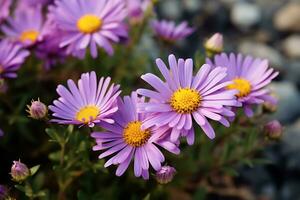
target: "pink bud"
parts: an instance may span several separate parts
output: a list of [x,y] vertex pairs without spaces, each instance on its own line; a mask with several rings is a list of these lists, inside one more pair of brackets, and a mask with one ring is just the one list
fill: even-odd
[[31,115],[29,116],[35,119],[41,119],[45,118],[48,112],[46,105],[39,100],[37,101],[33,101],[31,102],[31,106],[27,105],[28,110],[26,111]]
[[282,135],[283,132],[283,128],[281,124],[278,120],[274,120],[272,121],[271,121],[264,126],[264,132],[266,136],[270,139],[275,140],[279,139]]
[[175,176],[176,172],[176,169],[174,167],[168,166],[163,166],[160,170],[156,172],[156,176],[155,177],[158,183],[162,184],[166,184],[172,181],[174,176]]
[[219,53],[223,51],[223,35],[219,33],[216,33],[208,39],[205,44],[205,47],[208,52],[217,53]]
[[13,161],[13,164],[11,168],[11,175],[14,181],[19,182],[21,182],[28,178],[29,175],[30,177],[30,172],[27,166],[19,161]]

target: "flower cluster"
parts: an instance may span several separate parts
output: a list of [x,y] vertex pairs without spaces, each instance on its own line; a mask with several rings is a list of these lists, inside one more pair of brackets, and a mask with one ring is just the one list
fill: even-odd
[[[140,77],[154,89],[139,89],[130,96],[118,97],[120,93],[119,87],[112,84],[109,88],[110,78],[101,77],[98,83],[95,72],[82,74],[77,87],[72,80],[68,81],[68,89],[61,85],[56,89],[61,98],[54,101],[54,105],[49,107],[55,118],[51,121],[66,124],[73,124],[103,127],[104,131],[91,133],[91,137],[95,138],[96,144],[92,150],[97,151],[104,151],[99,155],[99,159],[109,157],[104,166],[118,165],[116,175],[121,176],[126,170],[133,159],[134,165],[134,173],[137,177],[141,176],[145,179],[149,179],[149,171],[150,165],[156,171],[160,171],[165,158],[160,149],[161,147],[174,154],[179,154],[180,137],[185,137],[188,144],[193,145],[195,138],[194,129],[196,125],[200,126],[205,134],[212,140],[215,136],[215,132],[209,120],[217,121],[227,127],[231,125],[229,120],[234,118],[236,108],[242,106],[249,117],[251,113],[249,104],[260,104],[266,101],[272,100],[268,94],[270,91],[264,87],[279,74],[268,68],[267,62],[257,59],[253,61],[249,56],[245,60],[239,55],[230,54],[230,62],[219,62],[219,58],[226,59],[227,54],[215,55],[215,64],[208,60],[197,72],[193,74],[193,59],[176,59],[174,55],[170,55],[168,59],[169,68],[161,59],[156,59],[156,64],[164,79],[162,80],[154,74],[148,73]],[[232,62],[236,65],[227,65]],[[252,71],[255,66],[256,71]]]
[[[33,53],[44,62],[44,66],[47,70],[58,63],[64,61],[67,56],[74,56],[80,59],[84,58],[88,51],[94,59],[98,56],[99,48],[104,50],[110,56],[114,54],[114,49],[113,44],[123,44],[128,40],[129,25],[126,21],[126,17],[131,22],[138,22],[143,20],[145,13],[148,8],[152,8],[152,2],[149,0],[103,0],[99,1],[63,0],[26,0],[17,2],[13,13],[10,13],[10,8],[12,4],[12,0],[3,0],[0,4],[0,29],[5,35],[3,40],[11,42],[15,45],[17,44]],[[153,21],[153,31],[164,40],[174,42],[177,40],[185,38],[193,32],[194,28],[188,27],[187,22],[182,22],[179,26],[175,27],[175,22],[162,20],[163,22]],[[0,57],[6,56],[5,52],[0,52]],[[43,10],[49,11],[44,15]],[[18,56],[16,55],[10,59],[13,59]]]
[[[213,139],[218,136],[211,121],[229,127],[239,107],[243,109],[246,115],[250,117],[254,115],[253,106],[265,103],[276,104],[276,100],[270,95],[270,91],[266,86],[279,74],[270,68],[267,60],[232,53],[228,54],[223,53],[223,35],[216,34],[204,44],[209,57],[202,66],[194,66],[193,59],[176,58],[173,54],[168,56],[168,63],[158,58],[156,64],[162,78],[152,73],[146,73],[140,77],[148,84],[145,88],[139,88],[128,96],[120,97],[120,86],[113,83],[110,77],[102,77],[98,78],[95,71],[83,73],[77,83],[72,80],[67,80],[67,86],[59,85],[56,90],[60,97],[48,107],[52,114],[51,122],[61,124],[68,124],[101,128],[91,133],[91,137],[95,139],[94,151],[101,151],[99,159],[106,158],[105,167],[117,165],[116,176],[122,176],[132,161],[135,177],[149,178],[149,171],[153,168],[156,172],[157,180],[163,184],[171,181],[176,171],[173,167],[165,167],[165,156],[162,152],[169,152],[176,155],[180,153],[180,146],[183,137],[190,146],[195,142],[195,130],[198,126],[209,139]],[[114,55],[114,44],[127,44],[123,41],[128,40],[131,22],[143,22],[146,10],[153,4],[150,0],[38,0],[19,1],[15,7],[14,15],[8,16],[12,1],[2,0],[0,4],[0,17],[1,29],[5,36],[0,42],[0,79],[13,78],[17,76],[16,72],[32,52],[44,62],[45,68],[49,69],[58,62],[63,62],[67,56],[74,56],[82,60],[88,54],[97,59],[100,49],[110,56]],[[152,20],[151,25],[154,34],[166,44],[172,44],[190,35],[195,31],[195,27],[190,27],[187,22],[182,22],[177,25],[174,21],[160,20]],[[33,101],[27,110],[33,119],[47,119],[48,110],[44,104],[39,101]],[[12,173],[16,180],[21,180],[24,175],[18,171],[24,171],[24,167],[16,161]],[[48,10],[44,16],[43,10]],[[4,134],[0,131],[0,136]]]

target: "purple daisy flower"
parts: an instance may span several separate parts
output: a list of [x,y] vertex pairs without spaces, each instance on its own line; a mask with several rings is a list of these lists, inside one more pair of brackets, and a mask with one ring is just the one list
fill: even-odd
[[91,127],[93,127],[95,123],[104,122],[110,123],[114,123],[114,121],[111,117],[112,114],[118,110],[116,100],[120,93],[119,89],[119,85],[112,84],[109,88],[111,78],[109,77],[105,78],[101,77],[97,85],[97,79],[95,71],[90,73],[85,73],[81,75],[81,78],[78,82],[78,88],[75,84],[74,81],[69,79],[67,83],[69,90],[65,87],[60,84],[57,88],[57,92],[60,96],[59,99],[54,101],[52,106],[49,106],[49,108],[53,113],[52,115],[57,119],[52,119],[52,122],[56,122],[60,124],[77,124],[83,125],[87,124]]
[[2,129],[0,129],[0,137],[4,136],[4,133]]
[[41,40],[41,34],[43,27],[43,18],[41,10],[41,6],[37,6],[37,7],[29,9],[18,10],[15,15],[14,18],[9,17],[7,20],[8,21],[8,25],[4,25],[1,27],[2,31],[6,34],[7,37],[13,41],[18,42],[27,47],[33,45],[37,42]]
[[45,6],[53,2],[55,0],[22,0],[18,2],[17,9],[22,8],[28,8],[35,7],[40,5]]
[[37,57],[43,61],[44,61],[44,67],[48,70],[53,66],[60,62],[63,62],[67,56],[66,49],[67,48],[60,48],[59,45],[61,43],[62,39],[61,40],[62,37],[65,33],[57,27],[57,26],[50,17],[46,22],[45,22],[43,34],[42,32],[43,41],[38,44],[35,50]]
[[1,0],[0,5],[0,23],[6,19],[9,15],[9,10],[12,3],[12,0]]
[[166,82],[164,82],[159,78],[153,74],[149,73],[142,76],[141,78],[152,86],[156,90],[142,89],[136,91],[141,95],[151,98],[151,101],[147,103],[141,103],[138,105],[140,113],[153,113],[152,117],[145,120],[143,124],[143,128],[148,128],[154,125],[159,126],[167,125],[173,129],[170,136],[171,141],[177,141],[180,135],[187,137],[188,144],[193,144],[194,140],[194,129],[192,123],[192,117],[197,122],[207,136],[211,139],[215,138],[215,133],[207,118],[217,121],[226,126],[229,126],[229,121],[225,118],[234,116],[233,112],[229,110],[226,106],[239,106],[235,96],[237,90],[223,90],[228,85],[232,83],[228,81],[220,83],[226,76],[226,68],[218,67],[214,69],[208,64],[204,64],[195,76],[193,76],[193,59],[180,59],[177,61],[174,55],[170,55],[169,59],[170,71],[161,59],[157,59],[156,63]]
[[133,159],[134,161],[134,173],[137,178],[141,176],[145,179],[149,179],[149,169],[150,165],[157,171],[161,169],[161,163],[164,162],[164,156],[158,148],[157,145],[175,154],[179,154],[180,150],[178,149],[177,145],[171,142],[164,137],[166,132],[170,131],[169,127],[155,127],[143,130],[141,129],[142,123],[147,117],[147,115],[137,113],[137,102],[144,102],[143,98],[138,98],[136,93],[134,91],[131,96],[125,96],[123,101],[119,99],[118,104],[119,110],[114,115],[115,124],[110,124],[104,123],[100,126],[107,130],[103,132],[95,132],[91,134],[96,140],[97,145],[93,147],[93,151],[104,150],[104,152],[99,155],[99,159],[115,154],[105,163],[105,168],[113,164],[118,166],[116,173],[117,176],[121,176],[126,170]]
[[85,49],[89,46],[92,57],[97,57],[97,46],[101,47],[110,55],[112,55],[114,51],[111,42],[119,42],[120,38],[127,37],[128,34],[123,21],[126,16],[125,1],[123,0],[108,0],[96,1],[74,0],[62,0],[60,1],[55,1],[56,6],[50,8],[52,14],[53,14],[55,22],[58,24],[59,28],[66,32],[67,34],[60,45],[62,47],[68,46],[68,53],[77,54],[85,53]]
[[207,59],[206,62],[213,66],[221,66],[227,68],[228,75],[226,77],[223,81],[232,81],[233,83],[227,86],[227,89],[234,89],[240,91],[236,95],[238,98],[238,102],[242,103],[245,114],[249,117],[253,116],[253,112],[250,105],[257,104],[261,104],[266,101],[271,103],[276,104],[276,100],[270,95],[270,89],[264,88],[280,73],[273,70],[275,69],[269,68],[268,60],[264,59],[254,58],[250,56],[245,57],[241,54],[236,55],[232,53],[228,55],[224,53],[214,56],[214,61]]
[[151,1],[149,0],[127,0],[127,4],[126,6],[128,14],[128,16],[130,19],[132,23],[139,22],[143,19],[144,15],[145,12],[149,5],[150,5]]
[[185,22],[185,21],[176,26],[175,23],[176,22],[163,20],[162,21],[154,20],[151,23],[151,25],[156,35],[157,36],[163,40],[169,42],[175,42],[178,40],[184,39],[184,38],[188,36],[194,32],[194,28],[188,26],[187,22]]
[[29,51],[22,49],[21,45],[15,44],[11,42],[6,40],[2,40],[1,42],[0,40],[0,78],[16,78],[17,76],[16,72],[24,62],[26,58],[30,54]]

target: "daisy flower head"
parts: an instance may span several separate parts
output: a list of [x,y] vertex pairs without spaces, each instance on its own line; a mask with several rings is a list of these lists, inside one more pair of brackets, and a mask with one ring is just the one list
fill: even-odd
[[151,4],[151,0],[127,0],[126,6],[128,14],[129,19],[130,19],[133,24],[136,23],[140,22],[142,20],[147,9]]
[[9,10],[12,3],[12,0],[1,0],[0,5],[0,23],[6,19],[9,15]]
[[43,18],[41,8],[41,6],[38,6],[30,9],[26,9],[18,10],[15,14],[14,18],[10,17],[7,19],[8,25],[3,25],[1,28],[7,37],[9,39],[15,42],[17,42],[21,44],[26,47],[31,46],[35,44],[39,41],[41,41],[41,34],[43,27]]
[[55,0],[55,6],[49,8],[54,17],[54,21],[58,24],[59,28],[67,33],[60,45],[62,47],[68,47],[68,53],[76,54],[80,54],[86,50],[89,46],[91,54],[94,58],[97,57],[97,48],[98,46],[102,48],[110,55],[112,55],[114,51],[111,42],[119,42],[120,40],[128,35],[127,30],[123,22],[126,16],[125,1],[123,0]]
[[227,76],[226,68],[218,67],[213,69],[209,64],[204,64],[199,70],[195,76],[193,76],[193,59],[176,59],[174,55],[170,55],[168,60],[170,68],[170,70],[160,58],[156,60],[157,66],[166,81],[162,80],[155,75],[150,73],[141,76],[142,79],[152,86],[155,90],[143,89],[138,89],[137,92],[141,95],[148,97],[152,100],[145,103],[139,103],[138,107],[140,113],[153,113],[152,117],[145,120],[143,124],[143,128],[148,128],[152,126],[162,126],[167,125],[172,128],[170,137],[173,142],[178,140],[180,135],[187,137],[188,144],[193,144],[194,140],[193,118],[211,140],[215,137],[215,132],[207,119],[211,119],[217,121],[226,126],[229,126],[229,121],[225,118],[234,116],[234,113],[227,108],[227,106],[239,106],[235,96],[237,90],[224,90],[224,88],[232,82],[221,82]]
[[119,110],[115,113],[113,118],[115,122],[114,124],[101,123],[102,128],[107,130],[103,132],[96,132],[92,133],[92,137],[95,138],[97,144],[93,148],[94,151],[105,151],[99,155],[99,159],[109,156],[112,157],[105,163],[105,167],[112,165],[118,165],[116,172],[116,176],[121,176],[127,169],[133,159],[134,164],[134,173],[137,178],[141,176],[145,179],[149,179],[149,169],[151,165],[156,171],[161,170],[161,163],[165,160],[164,156],[158,147],[161,147],[175,154],[179,154],[180,150],[178,149],[177,145],[171,142],[166,138],[164,136],[167,131],[170,131],[169,127],[155,127],[147,129],[141,129],[142,121],[146,120],[148,115],[137,113],[137,102],[144,102],[143,98],[138,98],[136,93],[134,92],[129,96],[125,96],[123,101],[119,98],[118,103]]
[[60,48],[59,45],[60,44],[65,33],[57,27],[57,24],[53,22],[52,18],[51,17],[46,20],[44,27],[44,30],[42,34],[43,40],[42,42],[38,43],[35,49],[35,53],[36,55],[39,59],[43,60],[45,69],[48,70],[52,67],[56,65],[58,63],[62,63],[65,59],[67,57],[66,48]]
[[206,62],[213,66],[221,66],[227,68],[228,75],[226,77],[223,81],[232,81],[232,84],[228,85],[225,89],[229,90],[233,89],[238,90],[237,97],[239,102],[242,103],[245,114],[249,117],[253,116],[253,111],[251,107],[255,104],[261,104],[265,102],[269,102],[276,105],[276,100],[270,95],[271,91],[266,87],[277,75],[278,77],[279,72],[275,72],[273,68],[269,68],[268,60],[264,59],[256,58],[249,56],[244,56],[241,54],[236,55],[233,53],[228,54],[224,53],[214,56],[214,59],[207,59]]
[[16,78],[17,76],[16,72],[24,62],[26,58],[30,55],[29,51],[23,49],[21,45],[17,44],[15,44],[7,40],[3,40],[1,41],[0,42],[0,79],[3,78]]
[[171,21],[164,20],[160,21],[157,20],[153,20],[151,23],[152,29],[153,29],[156,36],[160,38],[164,41],[172,43],[185,38],[190,35],[194,32],[194,28],[188,26],[188,23],[186,22],[185,21],[176,26],[175,22]]
[[110,88],[109,86],[111,79],[110,77],[105,78],[101,77],[98,83],[97,82],[96,72],[91,72],[82,74],[77,87],[74,81],[69,79],[67,82],[68,86],[68,89],[60,84],[57,88],[57,93],[61,96],[48,108],[53,112],[52,116],[56,119],[52,119],[51,121],[61,124],[68,124],[87,125],[93,127],[97,123],[103,121],[109,123],[114,123],[114,121],[111,117],[112,114],[118,110],[116,100],[120,93],[119,89],[119,85],[111,84]]
[[30,9],[31,9],[38,6],[44,6],[42,7],[49,5],[47,4],[52,3],[53,0],[20,0],[22,1],[18,1],[18,4],[17,2],[16,8],[14,12],[19,12],[19,10]]

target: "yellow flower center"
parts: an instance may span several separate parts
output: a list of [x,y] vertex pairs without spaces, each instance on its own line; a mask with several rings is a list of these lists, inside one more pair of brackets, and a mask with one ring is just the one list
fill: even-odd
[[170,100],[170,104],[173,109],[174,110],[179,113],[184,114],[192,113],[193,112],[199,108],[201,101],[201,97],[199,93],[196,90],[188,88],[181,88],[174,92]]
[[77,28],[83,33],[88,34],[93,33],[99,30],[102,24],[102,21],[98,16],[90,14],[89,14],[82,16],[77,22]]
[[128,123],[123,132],[123,137],[126,143],[134,147],[139,147],[143,145],[147,142],[151,135],[150,131],[148,129],[144,130],[141,129],[142,122],[140,121],[133,121],[129,123]]
[[4,66],[3,68],[0,64],[0,73],[1,75],[4,71]]
[[22,33],[20,37],[20,41],[23,42],[29,41],[34,42],[38,39],[39,33],[38,31],[32,30],[28,30],[23,32]]
[[86,106],[80,109],[78,113],[77,111],[76,118],[77,120],[84,123],[88,123],[95,119],[96,119],[96,118],[100,112],[99,108],[95,106],[91,105],[90,106]]
[[241,78],[236,78],[232,80],[234,82],[226,87],[228,88],[226,89],[235,89],[239,91],[239,93],[235,96],[240,97],[244,97],[248,95],[251,91],[251,85],[249,81],[245,79]]

